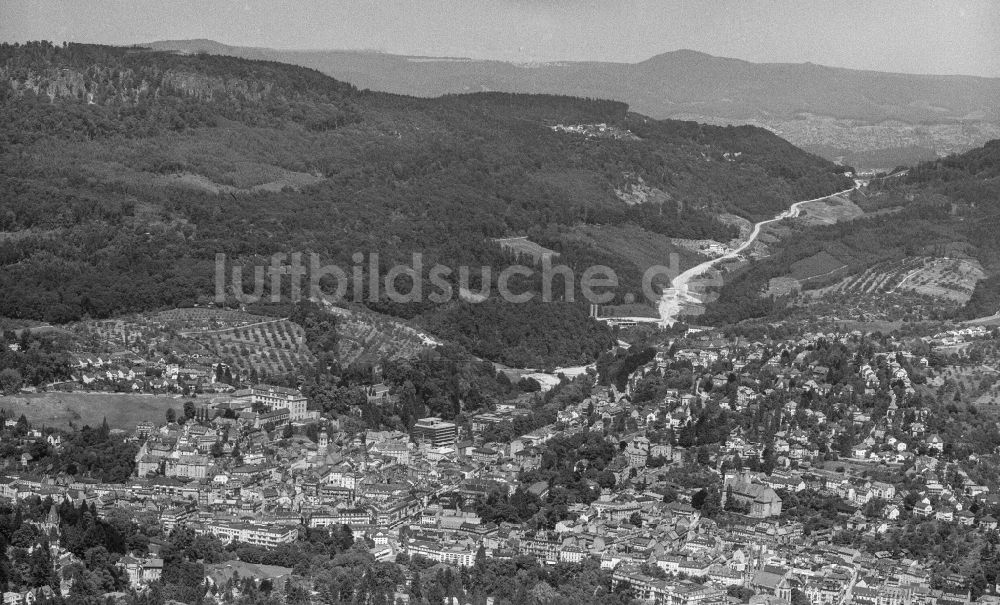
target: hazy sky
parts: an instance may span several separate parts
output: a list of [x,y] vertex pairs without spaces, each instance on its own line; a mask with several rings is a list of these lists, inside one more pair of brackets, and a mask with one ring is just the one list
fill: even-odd
[[804,62],[883,71],[1000,76],[1000,2],[989,0],[866,0],[759,0],[590,0],[367,0],[0,0],[0,39],[11,42],[37,39],[124,44],[166,39],[206,38],[233,45],[297,49],[376,49],[391,53],[458,56],[523,61],[583,60],[640,61],[658,53],[684,48],[755,61]]

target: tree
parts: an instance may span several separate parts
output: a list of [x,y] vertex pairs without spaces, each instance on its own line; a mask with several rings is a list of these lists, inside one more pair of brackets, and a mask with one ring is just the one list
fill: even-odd
[[541,386],[539,382],[533,378],[525,376],[518,382],[518,387],[521,391],[526,393],[539,392],[541,388]]
[[730,586],[726,589],[728,595],[739,599],[745,603],[749,602],[750,597],[754,596],[754,590],[741,586]]
[[793,588],[791,592],[791,601],[792,605],[811,605],[811,602],[807,595],[801,590],[797,588]]
[[412,574],[411,585],[411,589],[410,591],[414,598],[419,601],[423,595],[422,586],[422,582],[419,569],[414,569]]
[[165,413],[165,416],[167,423],[172,423],[176,422],[177,418],[177,411],[173,408],[168,408]]
[[0,371],[0,390],[3,394],[8,395],[16,393],[19,391],[23,383],[23,379],[21,374],[17,369],[11,368],[6,368]]
[[184,402],[183,407],[183,414],[185,418],[189,420],[195,418],[196,412],[195,402],[189,400]]
[[353,531],[348,525],[344,524],[339,528],[334,528],[331,532],[331,537],[339,551],[342,552],[346,551],[352,547],[354,543]]
[[30,585],[34,587],[46,586],[57,587],[59,583],[53,570],[53,564],[51,559],[49,545],[47,541],[43,541],[39,546],[33,550],[29,560],[29,566],[28,580]]
[[638,511],[631,514],[629,520],[632,525],[636,527],[642,527],[642,516]]
[[282,439],[289,439],[293,437],[294,431],[292,426],[290,423],[284,425],[282,435]]
[[708,496],[708,491],[703,488],[692,495],[691,500],[691,506],[696,509],[700,510],[704,504]]

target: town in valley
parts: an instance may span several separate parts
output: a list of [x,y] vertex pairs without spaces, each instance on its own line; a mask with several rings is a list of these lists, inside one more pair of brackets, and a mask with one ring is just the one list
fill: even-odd
[[994,0],[539,2],[516,0],[173,0],[166,2],[0,0],[0,605],[1000,605],[1000,13]]

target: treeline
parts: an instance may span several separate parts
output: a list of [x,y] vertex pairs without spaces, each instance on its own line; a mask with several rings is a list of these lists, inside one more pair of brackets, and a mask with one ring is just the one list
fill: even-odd
[[12,394],[18,392],[23,385],[40,386],[70,377],[69,357],[66,351],[66,338],[56,333],[36,332],[26,328],[21,330],[19,335],[12,331],[4,331],[0,337],[0,394]]
[[601,384],[608,385],[613,385],[620,391],[624,390],[631,374],[640,367],[653,360],[656,355],[656,348],[648,347],[636,351],[628,350],[618,351],[613,354],[607,351],[599,357],[596,365]]
[[615,343],[609,327],[588,317],[588,309],[585,304],[532,302],[520,304],[491,300],[481,303],[455,303],[431,312],[426,317],[425,322],[429,331],[459,344],[476,355],[516,367],[548,368],[553,362],[567,364],[587,364]]
[[44,41],[0,45],[0,73],[11,84],[0,92],[0,106],[5,123],[12,126],[4,131],[8,142],[15,143],[41,136],[100,138],[111,136],[154,136],[162,132],[217,125],[224,119],[254,126],[278,126],[291,122],[315,131],[334,128],[360,119],[350,99],[357,90],[310,69],[270,62],[241,60],[223,56],[185,55],[130,48],[71,43],[61,47]]

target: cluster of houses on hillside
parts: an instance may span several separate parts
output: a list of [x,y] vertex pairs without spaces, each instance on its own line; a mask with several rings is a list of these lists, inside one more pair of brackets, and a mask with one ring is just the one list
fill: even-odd
[[146,359],[130,351],[123,350],[105,354],[80,352],[70,355],[69,367],[71,374],[70,383],[77,388],[113,391],[161,393],[224,393],[232,391],[234,387],[219,379],[225,375],[225,366],[211,359],[201,359],[193,355],[185,364],[173,363],[164,357]]

